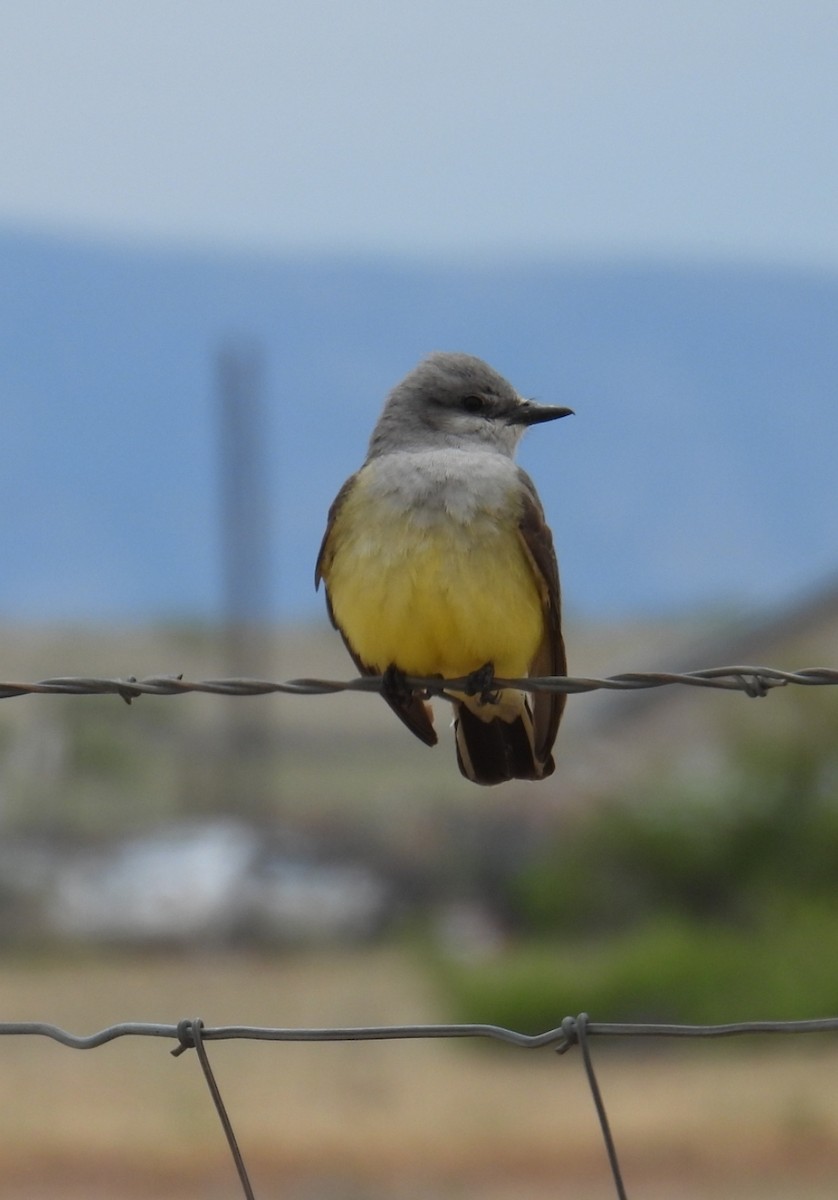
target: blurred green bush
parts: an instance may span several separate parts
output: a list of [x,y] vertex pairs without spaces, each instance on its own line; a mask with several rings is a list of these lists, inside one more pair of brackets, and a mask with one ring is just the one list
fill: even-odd
[[533,1032],[556,1026],[564,1015],[585,1011],[601,1021],[653,1019],[703,1023],[824,1016],[838,1014],[838,742],[833,724],[824,720],[791,730],[787,737],[740,738],[719,784],[691,789],[663,784],[594,807],[565,821],[553,837],[501,882],[492,899],[505,913],[507,939],[503,951],[471,962],[436,954],[435,966],[462,1020],[495,1022]]

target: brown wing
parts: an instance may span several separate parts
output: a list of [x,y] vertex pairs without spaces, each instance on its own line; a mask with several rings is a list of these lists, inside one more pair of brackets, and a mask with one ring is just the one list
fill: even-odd
[[[328,568],[332,558],[332,551],[329,543],[337,514],[354,486],[357,475],[352,475],[345,482],[337,494],[329,509],[326,528],[317,557],[315,569],[315,590],[319,589],[321,579],[325,579],[328,573]],[[337,628],[331,609],[329,604],[329,614],[333,624]]]
[[[525,472],[520,471],[524,501],[519,527],[521,537],[541,590],[545,629],[544,636],[530,667],[530,674],[534,676],[561,676],[567,673],[565,650],[561,630],[561,608],[558,569],[551,532],[547,524],[534,485]],[[566,702],[566,693],[536,693],[531,696],[534,731],[534,749],[539,758],[545,759],[549,756]]]
[[[331,537],[337,515],[355,483],[357,476],[353,474],[342,486],[329,510],[326,529],[317,558],[315,569],[315,588],[318,589],[322,578],[325,584],[327,609],[331,623],[339,633],[359,673],[366,676],[380,674],[379,670],[363,662],[354,649],[347,635],[336,619],[328,589],[328,574],[333,554]],[[432,746],[439,740],[433,727],[432,710],[419,695],[400,689],[389,691],[385,689],[381,693],[396,714],[414,735],[426,744]]]

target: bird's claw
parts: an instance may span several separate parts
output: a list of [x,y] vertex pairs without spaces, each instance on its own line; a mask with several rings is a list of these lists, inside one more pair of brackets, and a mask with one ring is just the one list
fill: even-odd
[[500,696],[499,691],[493,686],[495,681],[494,666],[493,662],[487,662],[467,676],[465,692],[471,696],[477,696],[480,704],[498,704]]
[[408,686],[406,673],[391,663],[382,674],[381,692],[385,699],[391,702],[407,702],[413,697],[413,690]]

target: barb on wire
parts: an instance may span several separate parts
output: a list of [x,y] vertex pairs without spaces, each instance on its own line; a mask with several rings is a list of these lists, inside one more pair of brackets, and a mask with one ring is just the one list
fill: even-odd
[[[306,695],[328,695],[347,691],[376,693],[382,690],[382,676],[367,676],[344,680],[301,678],[278,682],[252,678],[228,678],[191,681],[180,675],[159,675],[144,677],[107,678],[80,676],[53,677],[36,682],[0,681],[0,699],[39,694],[62,695],[118,695],[128,703],[142,695],[172,696],[193,693],[249,697],[273,694]],[[526,691],[578,694],[599,690],[632,691],[675,685],[738,691],[752,697],[765,696],[769,690],[789,685],[810,686],[838,686],[838,669],[822,667],[790,671],[754,665],[733,665],[682,672],[629,672],[606,677],[555,676],[520,678],[494,678],[490,688],[513,688]],[[449,679],[407,676],[407,687],[434,695],[473,690],[473,681],[466,677]]]

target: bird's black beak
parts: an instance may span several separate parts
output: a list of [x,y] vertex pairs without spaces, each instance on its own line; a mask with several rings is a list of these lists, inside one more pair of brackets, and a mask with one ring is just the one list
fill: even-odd
[[570,415],[574,415],[574,410],[569,407],[541,405],[532,401],[524,400],[519,403],[506,419],[508,423],[514,425],[522,425],[528,427],[532,425],[546,422]]

